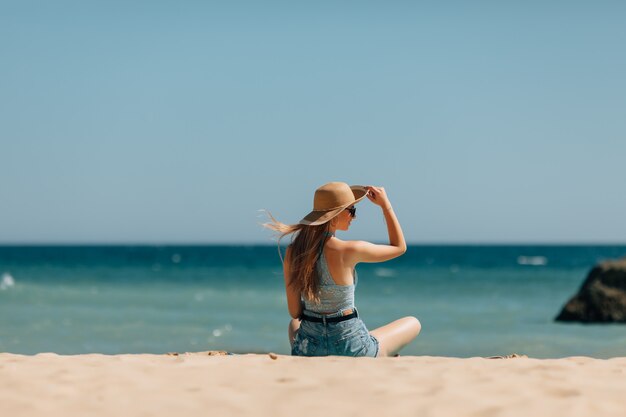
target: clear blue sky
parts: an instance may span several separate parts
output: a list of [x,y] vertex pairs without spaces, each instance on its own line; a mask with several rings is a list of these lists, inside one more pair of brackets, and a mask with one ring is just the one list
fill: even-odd
[[[208,243],[271,242],[269,233],[259,227],[259,209],[266,208],[284,222],[296,222],[311,209],[314,188],[330,180],[385,186],[410,243],[626,242],[626,185],[626,3],[622,1],[480,1],[446,2],[286,1],[282,2],[126,1],[0,1],[0,243]],[[382,241],[386,236],[381,214],[365,200],[348,238]]]

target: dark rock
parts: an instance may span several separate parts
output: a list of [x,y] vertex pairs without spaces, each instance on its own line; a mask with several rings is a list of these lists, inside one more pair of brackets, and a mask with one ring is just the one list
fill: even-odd
[[597,265],[591,270],[579,291],[563,308],[560,314],[556,317],[555,321],[576,321],[588,323],[604,323],[613,322],[626,323],[626,257],[619,260],[603,262]]

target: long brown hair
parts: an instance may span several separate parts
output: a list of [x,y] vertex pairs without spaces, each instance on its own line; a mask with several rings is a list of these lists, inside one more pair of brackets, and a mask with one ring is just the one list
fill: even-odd
[[283,262],[282,255],[280,251],[280,240],[287,235],[293,234],[290,245],[291,251],[289,260],[290,274],[288,285],[301,294],[307,299],[319,303],[319,281],[315,270],[316,263],[320,256],[320,250],[325,241],[327,234],[330,230],[330,221],[323,224],[314,226],[298,224],[292,225],[288,225],[278,221],[267,211],[268,216],[271,218],[271,222],[264,223],[263,226],[278,233],[279,254]]

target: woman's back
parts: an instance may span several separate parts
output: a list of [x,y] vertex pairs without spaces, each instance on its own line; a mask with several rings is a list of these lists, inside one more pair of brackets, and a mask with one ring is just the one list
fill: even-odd
[[[335,280],[330,271],[330,266],[326,256],[324,246],[327,245],[322,243],[319,258],[316,264],[316,271],[319,282],[319,303],[304,298],[304,304],[305,310],[323,314],[331,313],[356,307],[354,301],[354,292],[358,278],[354,269],[350,284],[344,284],[345,279]],[[330,255],[337,261],[341,254],[339,249]],[[342,270],[341,266],[334,262],[333,268],[336,272]]]
[[338,285],[350,285],[354,284],[355,269],[353,264],[349,264],[343,259],[345,258],[344,254],[348,246],[349,242],[341,240],[335,237],[326,240],[322,253],[325,259],[328,271],[334,283]]

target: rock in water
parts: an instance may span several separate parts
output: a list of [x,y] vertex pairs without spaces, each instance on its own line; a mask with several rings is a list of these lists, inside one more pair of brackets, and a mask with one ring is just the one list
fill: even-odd
[[597,265],[591,270],[579,291],[564,307],[555,320],[560,321],[578,321],[587,323],[610,322],[617,322],[626,323],[626,257],[619,260],[603,262]]

